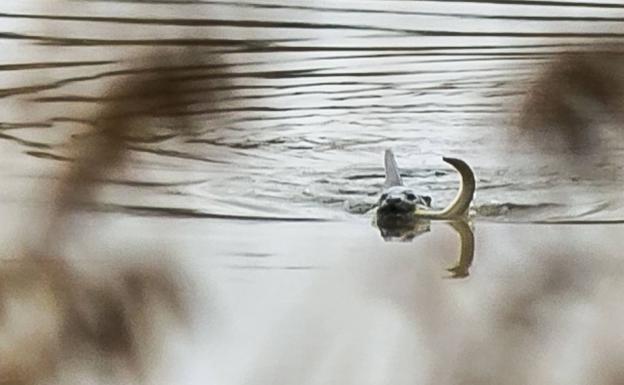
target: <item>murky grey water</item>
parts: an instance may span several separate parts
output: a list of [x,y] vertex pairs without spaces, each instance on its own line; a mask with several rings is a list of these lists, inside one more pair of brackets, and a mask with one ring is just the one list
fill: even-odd
[[385,2],[329,3],[173,1],[73,2],[10,1],[2,4],[3,56],[0,71],[2,105],[1,140],[5,202],[24,199],[21,191],[32,182],[49,176],[69,158],[68,147],[87,126],[104,90],[125,75],[170,70],[166,67],[145,69],[132,60],[159,46],[174,51],[189,47],[195,53],[219,51],[229,71],[222,80],[210,75],[211,66],[183,70],[198,90],[216,88],[220,98],[216,105],[193,104],[190,113],[194,131],[181,135],[158,121],[134,144],[132,171],[114,177],[101,200],[117,211],[142,206],[164,216],[167,209],[184,209],[200,213],[252,217],[339,218],[362,213],[372,206],[382,182],[382,151],[392,146],[407,175],[407,183],[432,196],[440,207],[453,196],[458,179],[440,159],[442,155],[462,157],[473,166],[478,177],[477,210],[479,216],[516,221],[556,219],[621,219],[622,206],[616,188],[622,184],[622,145],[608,133],[602,137],[610,156],[593,156],[584,161],[592,172],[574,172],[564,166],[557,148],[536,160],[537,151],[510,135],[523,93],[534,79],[535,69],[544,64],[554,52],[575,50],[593,44],[595,37],[611,43],[622,36],[614,30],[624,11],[617,2],[597,4],[473,2]]
[[[618,332],[624,312],[620,301],[622,265],[617,241],[623,226],[506,224],[478,223],[475,230],[476,255],[467,280],[449,280],[446,269],[457,264],[460,245],[451,228],[443,223],[434,223],[429,234],[408,243],[385,243],[365,220],[312,223],[298,223],[134,217],[123,215],[88,215],[79,222],[82,231],[75,231],[76,238],[67,248],[67,258],[82,270],[106,270],[140,256],[142,263],[151,264],[163,253],[185,269],[185,282],[193,296],[192,332],[175,330],[162,336],[167,348],[155,358],[159,364],[148,372],[148,383],[219,384],[263,384],[299,382],[361,384],[464,383],[468,377],[479,383],[492,379],[506,383],[583,384],[587,378],[600,378],[599,383],[609,383],[605,378],[618,377],[620,340]],[[1,239],[12,239],[3,227]],[[3,215],[16,215],[15,211],[3,211]]]
[[[466,1],[205,1],[183,0],[71,1],[13,0],[0,4],[0,117],[0,212],[10,225],[0,228],[4,264],[33,240],[50,236],[38,227],[58,181],[76,157],[75,144],[91,136],[95,115],[128,75],[174,73],[190,86],[184,112],[165,106],[185,118],[185,131],[166,118],[152,119],[126,139],[131,157],[125,169],[106,173],[90,211],[64,220],[59,251],[77,266],[121,265],[134,249],[149,264],[151,254],[168,254],[188,272],[194,298],[195,334],[170,338],[163,365],[153,369],[153,383],[224,384],[349,383],[502,383],[501,377],[523,383],[587,383],[593,372],[608,373],[622,345],[618,339],[622,310],[617,293],[621,292],[620,226],[544,225],[537,222],[618,222],[624,219],[620,190],[624,179],[624,142],[615,127],[600,127],[600,152],[576,157],[546,137],[543,149],[518,136],[516,121],[525,92],[536,81],[536,72],[558,52],[573,52],[623,39],[624,6],[618,1],[583,2],[470,0]],[[385,242],[370,222],[370,211],[383,182],[382,153],[393,147],[406,182],[442,206],[454,196],[459,178],[440,158],[445,155],[466,159],[478,177],[473,233],[438,222],[411,242]],[[139,60],[156,52],[212,58],[217,51],[222,61],[182,67]],[[207,103],[201,93],[214,90],[218,98]],[[465,280],[441,280],[454,274]],[[487,223],[492,220],[532,224]]]

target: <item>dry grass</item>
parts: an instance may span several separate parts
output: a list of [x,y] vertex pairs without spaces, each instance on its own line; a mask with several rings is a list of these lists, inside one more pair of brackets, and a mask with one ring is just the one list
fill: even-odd
[[533,138],[533,142],[547,151],[565,148],[575,153],[584,153],[596,151],[596,146],[600,141],[600,125],[618,125],[623,120],[622,111],[624,92],[624,71],[621,66],[624,62],[624,52],[620,46],[600,46],[603,48],[572,53],[561,53],[554,57],[535,77],[522,105],[519,126]]
[[[48,229],[32,244],[27,245],[27,251],[0,269],[0,385],[28,385],[69,381],[73,382],[85,375],[110,381],[145,381],[165,329],[187,323],[189,312],[187,301],[189,287],[184,286],[185,278],[163,256],[145,247],[136,247],[125,266],[113,270],[102,267],[94,277],[75,269],[63,255],[48,255],[62,249],[80,235],[81,228],[67,218],[94,202],[99,182],[110,171],[124,166],[127,157],[129,140],[148,132],[150,119],[173,119],[176,127],[190,129],[187,107],[193,103],[214,103],[213,92],[191,92],[191,81],[184,70],[202,65],[200,59],[191,55],[156,54],[139,64],[148,70],[143,74],[130,76],[112,87],[97,117],[93,119],[94,129],[91,134],[75,142],[76,159],[69,167],[56,196],[56,203]],[[135,264],[134,260],[148,260],[150,264]],[[91,259],[98,251],[90,250]]]

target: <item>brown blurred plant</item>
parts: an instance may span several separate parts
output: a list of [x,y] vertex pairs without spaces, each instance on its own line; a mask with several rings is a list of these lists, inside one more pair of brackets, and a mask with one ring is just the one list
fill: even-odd
[[209,88],[199,92],[192,87],[193,77],[188,76],[188,69],[201,69],[210,72],[215,66],[202,64],[201,58],[191,54],[169,54],[157,53],[141,64],[148,70],[127,77],[114,86],[104,100],[100,112],[93,120],[93,132],[75,142],[77,154],[56,194],[55,206],[48,227],[34,244],[27,245],[27,252],[0,268],[0,385],[28,385],[63,380],[68,370],[85,371],[87,375],[142,381],[146,379],[151,352],[159,348],[159,334],[164,332],[162,318],[179,323],[188,320],[188,289],[181,284],[187,281],[173,267],[154,256],[153,250],[138,248],[132,252],[137,259],[151,261],[150,265],[133,266],[131,261],[115,270],[100,268],[95,277],[78,270],[66,259],[58,255],[48,255],[71,243],[81,229],[66,219],[93,201],[97,186],[107,172],[124,165],[132,138],[149,133],[150,119],[170,119],[179,130],[189,127],[189,106],[194,103],[214,104],[214,94]]
[[551,61],[544,66],[532,82],[521,107],[519,123],[524,132],[534,139],[534,143],[549,149],[566,149],[574,153],[585,153],[595,151],[599,140],[597,127],[602,124],[618,124],[624,117],[621,113],[624,98],[624,50],[619,46],[610,46],[599,45],[600,48],[577,52],[565,52],[557,54]]

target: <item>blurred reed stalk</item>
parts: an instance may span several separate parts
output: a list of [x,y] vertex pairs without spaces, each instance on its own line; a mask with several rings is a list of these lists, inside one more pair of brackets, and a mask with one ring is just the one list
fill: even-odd
[[520,110],[519,126],[538,148],[547,151],[566,150],[575,154],[598,152],[601,141],[600,128],[606,125],[619,128],[624,119],[622,112],[624,102],[624,47],[612,45],[596,44],[594,48],[576,52],[563,52],[558,54],[537,73],[532,81]]
[[[98,183],[113,169],[122,167],[128,159],[129,143],[138,136],[148,134],[155,119],[170,119],[173,126],[182,131],[191,129],[191,105],[199,103],[214,106],[217,102],[214,91],[208,87],[199,91],[193,88],[193,77],[187,72],[200,70],[219,79],[224,77],[214,71],[219,58],[210,53],[204,57],[188,52],[154,52],[148,59],[136,64],[142,71],[138,74],[128,76],[112,86],[105,97],[98,115],[93,117],[93,133],[74,142],[76,159],[69,167],[59,190],[49,227],[34,245],[28,243],[26,252],[13,262],[0,268],[0,385],[33,385],[67,380],[68,371],[72,381],[81,381],[80,376],[84,375],[124,381],[146,381],[154,350],[161,348],[162,318],[179,323],[189,318],[188,298],[182,275],[144,246],[131,251],[128,259],[153,261],[150,265],[129,265],[110,271],[99,271],[97,278],[80,273],[61,255],[53,254],[80,236],[81,228],[67,218],[94,204]],[[88,250],[89,256],[96,255],[98,250]]]

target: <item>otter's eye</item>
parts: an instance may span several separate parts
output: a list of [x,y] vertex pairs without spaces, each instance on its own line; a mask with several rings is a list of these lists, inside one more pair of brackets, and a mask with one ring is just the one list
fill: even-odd
[[411,200],[415,200],[416,199],[416,195],[412,193],[406,193],[406,195],[407,199],[411,201]]

